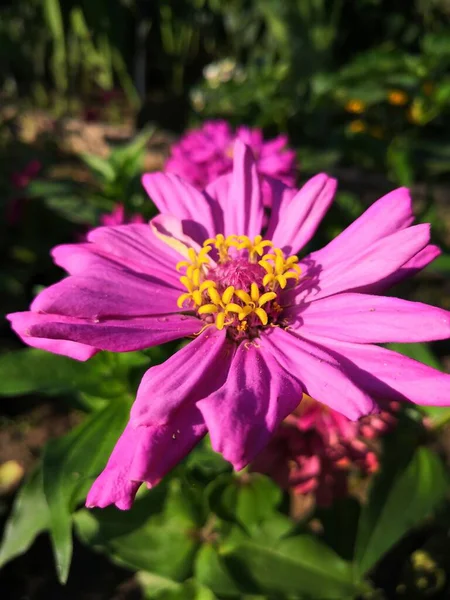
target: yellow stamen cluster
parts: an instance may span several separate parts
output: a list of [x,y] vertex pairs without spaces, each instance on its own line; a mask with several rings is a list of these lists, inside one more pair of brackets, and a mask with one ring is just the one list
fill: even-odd
[[188,253],[189,261],[182,261],[178,262],[176,266],[176,270],[178,271],[182,268],[186,267],[186,276],[191,279],[195,278],[197,271],[199,276],[204,264],[207,265],[211,262],[208,255],[211,250],[211,247],[205,243],[202,248],[197,255],[193,248],[188,248]]
[[242,290],[236,290],[236,295],[244,304],[244,306],[240,308],[238,315],[239,320],[242,321],[252,313],[257,315],[263,325],[267,325],[268,321],[268,316],[266,311],[262,307],[269,302],[277,297],[276,292],[267,292],[261,295],[258,287],[256,283],[251,283],[251,290],[250,294]]
[[238,236],[238,240],[239,242],[237,246],[239,250],[243,249],[248,250],[249,254],[249,258],[250,262],[255,262],[257,255],[262,256],[264,252],[264,247],[273,247],[273,243],[268,240],[263,240],[262,235],[257,235],[252,242],[247,236]]
[[[179,278],[188,291],[180,295],[177,304],[181,309],[186,302],[193,304],[199,315],[213,316],[216,327],[221,330],[226,326],[232,324],[240,334],[255,326],[253,314],[264,327],[269,323],[269,315],[282,311],[276,301],[278,295],[276,291],[278,287],[284,289],[289,279],[299,281],[300,273],[296,255],[286,258],[281,250],[273,247],[273,243],[257,235],[253,240],[246,236],[224,236],[220,234],[213,238],[207,239],[198,253],[191,247],[187,252],[189,260],[182,261],[177,264],[176,269],[186,269],[185,275]],[[261,285],[266,289],[261,291],[259,285],[252,281],[249,291],[238,289],[231,285],[222,292],[218,291],[218,283],[207,278],[209,270],[215,266],[209,255],[213,248],[217,249],[219,265],[236,259],[236,251],[246,251],[249,263],[258,263],[266,272]],[[271,247],[272,252],[264,255],[265,249]],[[236,250],[230,257],[229,250],[232,248]]]
[[273,254],[266,254],[263,259],[258,263],[266,270],[266,274],[263,279],[263,285],[266,286],[271,285],[272,287],[277,284],[283,289],[286,287],[288,279],[293,279],[298,282],[301,270],[297,263],[299,259],[295,256],[284,258],[283,252],[276,247]]
[[225,319],[231,313],[240,313],[241,308],[238,304],[230,302],[235,292],[234,286],[228,286],[221,296],[215,287],[208,288],[208,292],[211,302],[203,305],[198,310],[199,314],[216,314],[216,326],[220,331],[224,326],[226,324]]
[[203,299],[202,295],[204,291],[216,285],[212,280],[206,280],[200,284],[200,270],[195,270],[192,278],[185,276],[180,277],[181,283],[187,288],[188,292],[183,294],[178,298],[177,303],[178,307],[181,309],[185,301],[190,300],[197,306],[201,306]]
[[237,236],[233,235],[225,237],[223,234],[219,234],[214,238],[210,238],[205,241],[203,245],[205,247],[211,246],[215,247],[219,254],[219,262],[225,262],[228,258],[228,251],[230,247],[236,247],[238,243],[237,240]]

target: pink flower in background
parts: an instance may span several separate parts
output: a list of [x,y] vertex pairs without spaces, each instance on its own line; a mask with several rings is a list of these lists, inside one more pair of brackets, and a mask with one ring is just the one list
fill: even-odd
[[284,419],[296,409],[303,392],[352,420],[379,410],[379,399],[443,405],[450,403],[450,376],[377,345],[389,342],[415,342],[447,338],[450,332],[449,312],[428,305],[377,295],[395,282],[423,268],[440,253],[430,242],[428,224],[414,225],[409,194],[404,187],[383,197],[328,245],[298,261],[296,254],[310,241],[332,201],[336,182],[322,173],[311,179],[298,192],[278,183],[273,186],[274,204],[264,239],[261,235],[264,213],[259,176],[251,149],[238,140],[233,150],[233,172],[214,181],[203,193],[173,174],[154,173],[143,176],[143,184],[161,213],[148,224],[128,224],[91,230],[86,243],[60,246],[52,251],[56,263],[68,271],[69,277],[39,293],[29,311],[8,315],[14,329],[27,344],[85,361],[101,349],[120,352],[138,350],[184,337],[194,338],[164,363],[149,368],[141,381],[129,422],[105,468],[88,495],[87,505],[101,507],[114,503],[120,508],[129,508],[142,481],[152,487],[209,432],[213,448],[239,469],[250,463],[269,441]]
[[[171,149],[171,155],[166,163],[165,171],[174,173],[201,190],[220,176],[231,172],[233,164],[233,148],[235,140],[240,140],[251,148],[255,158],[257,171],[261,175],[279,180],[291,187],[295,186],[296,172],[296,156],[294,150],[288,148],[288,140],[286,135],[280,135],[271,140],[264,140],[263,135],[260,129],[243,126],[237,128],[235,132],[226,121],[206,121],[200,128],[189,131]],[[266,207],[271,204],[270,189],[263,183],[263,200]]]
[[349,475],[354,472],[363,475],[369,475],[378,469],[378,449],[377,440],[396,425],[395,414],[400,407],[396,401],[391,402],[389,408],[375,415],[364,417],[358,421],[352,421],[339,413],[309,398],[305,398],[297,410],[284,421],[269,443],[252,464],[252,469],[269,475],[285,490],[291,489],[298,494],[314,493],[317,504],[324,506],[330,505],[335,498],[345,497],[348,493]]
[[21,194],[27,187],[31,181],[37,177],[42,168],[42,164],[38,159],[33,159],[20,171],[13,172],[10,181],[12,186],[18,193],[12,197],[7,206],[6,215],[6,220],[9,225],[15,225],[21,220],[25,203],[27,198]]
[[37,177],[42,168],[42,164],[38,159],[34,159],[29,161],[25,167],[21,171],[13,172],[11,176],[11,184],[17,189],[21,190],[26,188],[30,182],[32,180]]
[[114,208],[111,213],[105,213],[100,216],[100,224],[104,226],[112,226],[124,224],[129,223],[145,223],[145,219],[142,215],[137,213],[127,216],[125,212],[125,208],[123,204],[117,204]]

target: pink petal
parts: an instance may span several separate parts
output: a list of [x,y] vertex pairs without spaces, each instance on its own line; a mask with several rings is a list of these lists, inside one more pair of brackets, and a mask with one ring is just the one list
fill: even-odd
[[315,300],[345,291],[357,291],[365,286],[381,281],[394,274],[419,252],[428,245],[430,235],[428,224],[420,224],[400,231],[376,241],[356,254],[340,249],[341,255],[340,263],[329,256],[329,245],[323,249],[313,253],[305,258],[300,264],[302,271],[302,277],[299,284],[293,293],[297,298],[296,303]]
[[368,293],[382,293],[405,279],[413,276],[419,272],[436,259],[441,254],[441,250],[435,245],[429,244],[417,253],[414,257],[409,260],[399,269],[386,278],[375,283],[358,289],[358,291]]
[[129,477],[129,472],[136,449],[142,442],[146,436],[152,435],[152,432],[145,428],[138,430],[134,430],[128,424],[115,446],[104,470],[93,484],[86,498],[86,507],[91,508],[97,507],[102,508],[114,503],[120,510],[127,510],[131,508],[136,494],[141,484],[141,481],[131,481]]
[[162,214],[170,214],[175,216],[181,220],[191,221],[197,224],[201,230],[196,240],[200,242],[216,234],[216,228],[214,220],[214,213],[207,197],[188,183],[172,173],[147,173],[142,178],[142,182],[145,189]]
[[207,431],[201,415],[194,404],[186,408],[183,406],[169,425],[153,427],[139,427],[135,428],[128,424],[118,441],[104,470],[93,484],[86,500],[86,505],[91,508],[96,507],[102,508],[114,503],[119,509],[126,510],[131,508],[136,492],[143,481],[150,487],[156,485],[177,463],[181,461],[202,438]]
[[268,228],[267,237],[272,240],[275,246],[282,248],[286,254],[296,254],[313,236],[333,200],[337,183],[335,179],[331,178],[324,174],[319,174],[308,181],[293,198],[290,202],[286,202],[281,205],[278,215],[273,214]]
[[202,416],[200,412],[194,404],[187,404],[180,407],[173,417],[166,425],[151,427],[138,427],[135,431],[143,429],[152,431],[152,435],[147,435],[143,441],[136,450],[129,474],[130,478],[145,481],[149,486],[153,486],[160,482],[163,477],[184,458],[203,437],[208,432]]
[[261,233],[264,213],[259,179],[254,158],[251,149],[238,139],[234,146],[233,170],[226,210],[224,210],[224,235],[245,235],[252,238]]
[[183,287],[179,279],[180,274],[176,270],[174,264],[173,268],[169,268],[155,260],[153,257],[147,260],[143,269],[140,264],[133,263],[132,260],[120,259],[113,255],[109,255],[93,243],[86,244],[67,244],[58,246],[52,249],[52,255],[55,263],[66,270],[70,275],[81,275],[94,272],[100,272],[104,269],[110,269],[127,270],[141,274],[149,274],[160,283],[164,285],[169,285],[179,290],[180,294]]
[[430,405],[445,406],[450,404],[450,375],[446,374],[391,350],[373,345],[364,345],[316,337],[315,343],[326,345],[327,349],[342,365],[344,370],[362,387],[370,394],[384,400],[405,400],[421,405]]
[[31,306],[31,311],[65,315],[83,318],[89,318],[94,320],[115,317],[130,317],[181,312],[176,304],[180,291],[163,285],[151,276],[105,268],[101,271],[86,275],[80,275],[70,276],[44,290],[36,297]]
[[301,339],[290,333],[279,328],[275,328],[267,337],[267,341],[272,351],[287,371],[296,377],[304,387],[304,392],[320,402],[341,413],[352,420],[371,413],[376,407],[373,400],[347,373],[338,360],[322,348],[317,345]]
[[[58,315],[27,312],[29,313],[18,313],[8,316],[14,323],[13,318],[17,321],[17,315],[22,315],[19,322],[14,324],[15,330],[27,344],[32,345],[31,341],[43,338],[46,343],[51,340],[54,347],[58,349],[61,344],[77,347],[84,344],[94,347],[92,354],[97,350],[105,350],[117,352],[133,351],[147,348],[198,333],[201,329],[202,323],[198,318],[179,315],[172,315],[125,319],[105,319],[95,323],[88,320]],[[53,352],[52,347],[44,347]],[[67,354],[61,350],[57,353]]]
[[97,348],[84,344],[62,339],[51,339],[31,336],[30,333],[31,328],[41,316],[28,311],[8,314],[6,318],[11,322],[12,328],[25,344],[35,348],[42,349],[57,354],[67,356],[76,360],[85,361],[98,352]]
[[136,400],[131,411],[131,420],[134,426],[148,426],[167,424],[182,404],[191,403],[210,394],[219,388],[225,382],[234,351],[234,346],[227,337],[225,330],[220,331],[214,328],[208,328],[191,342],[173,355],[163,363],[151,368],[145,373],[138,390]]
[[89,232],[87,236],[89,243],[64,245],[55,247],[52,252],[55,262],[71,274],[79,274],[97,267],[103,268],[100,257],[119,268],[124,267],[128,270],[157,277],[173,285],[179,285],[176,263],[180,260],[180,255],[157,238],[149,225],[135,224],[130,224],[112,227],[99,227]]
[[196,403],[204,418],[210,434],[212,446],[215,451],[219,452],[238,470],[247,465],[267,443],[278,426],[298,405],[302,396],[302,387],[294,377],[281,366],[271,354],[252,345],[241,344],[238,348],[229,371],[228,378],[222,387],[208,397]]
[[346,341],[363,343],[416,342],[450,338],[450,313],[445,310],[417,302],[409,302],[398,298],[349,293],[343,293],[316,301],[304,306],[299,306],[293,329],[301,336],[309,337],[309,334]]
[[357,219],[338,236],[320,251],[322,264],[330,267],[348,259],[348,256],[357,256],[365,251],[372,244],[406,228],[413,222],[414,218],[412,211],[412,202],[407,188],[399,188],[382,197],[371,206]]
[[151,275],[154,263],[161,269],[173,272],[177,263],[180,259],[179,254],[165,244],[155,236],[150,224],[130,224],[114,227],[100,227],[88,232],[88,241],[93,243],[96,251],[125,266],[129,266],[133,270]]

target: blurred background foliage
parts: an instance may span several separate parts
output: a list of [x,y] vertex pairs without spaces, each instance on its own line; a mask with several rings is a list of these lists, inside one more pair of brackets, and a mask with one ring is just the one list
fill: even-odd
[[[227,0],[1,0],[0,7],[0,200],[3,217],[0,227],[0,287],[2,312],[26,309],[36,292],[62,275],[48,257],[51,246],[80,239],[121,201],[128,216],[138,213],[149,219],[155,210],[142,191],[139,180],[142,171],[160,168],[175,136],[209,118],[224,118],[234,125],[261,126],[268,137],[285,131],[299,158],[299,180],[323,169],[340,178],[336,203],[313,242],[315,249],[336,235],[372,201],[395,185],[412,186],[418,220],[432,223],[434,236],[445,253],[414,281],[403,284],[400,295],[450,308],[450,211],[449,207],[450,139],[450,0]],[[73,551],[72,526],[86,550],[76,544],[67,598],[88,598],[79,587],[98,568],[101,599],[137,597],[113,595],[114,582],[101,578],[112,569],[99,564],[91,551],[106,554],[114,564],[138,573],[141,597],[168,600],[254,599],[429,598],[446,600],[450,595],[448,474],[432,444],[448,462],[448,435],[437,442],[450,416],[448,409],[404,409],[397,430],[386,439],[379,472],[369,485],[357,481],[359,493],[327,507],[296,510],[294,500],[265,476],[253,473],[236,474],[204,443],[155,490],[144,491],[132,511],[88,511],[80,507],[90,484],[105,462],[124,424],[140,378],[147,367],[167,359],[176,344],[118,356],[103,353],[86,364],[24,348],[2,322],[2,351],[0,358],[0,395],[14,398],[0,418],[0,456],[14,457],[16,438],[25,442],[26,482],[16,495],[1,490],[2,479],[20,480],[20,472],[0,472],[0,518],[6,523],[0,550],[0,567],[13,560],[6,577],[27,595],[29,583],[18,584],[26,571],[32,583],[40,575],[29,565],[39,557],[43,531],[50,532],[59,581],[67,581]],[[394,348],[441,370],[450,364],[448,342],[421,344]],[[40,425],[39,419],[48,419],[43,441],[28,441]],[[47,588],[32,599],[52,597]],[[43,552],[43,570],[53,563]],[[27,564],[28,548],[39,548]],[[118,580],[129,578],[129,571],[118,571]],[[58,586],[54,598],[66,597]]]
[[403,183],[428,176],[445,176],[450,149],[442,134],[447,131],[450,100],[450,45],[449,32],[450,6],[449,0],[417,1],[360,0],[356,2],[321,0],[231,0],[225,3],[217,0],[127,0],[76,2],[69,0],[20,0],[0,5],[0,82],[3,104],[19,96],[22,102],[51,109],[56,116],[78,113],[88,105],[104,107],[115,93],[123,94],[126,106],[115,112],[119,121],[124,110],[138,111],[137,122],[154,121],[179,132],[187,123],[207,117],[226,117],[229,121],[287,131],[294,145],[300,146],[305,167],[355,164],[369,170],[386,170]]

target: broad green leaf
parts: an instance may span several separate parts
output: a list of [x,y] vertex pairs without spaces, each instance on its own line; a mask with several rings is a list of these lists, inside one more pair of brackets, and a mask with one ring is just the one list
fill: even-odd
[[171,480],[163,508],[161,508],[161,495],[164,489],[161,484],[146,494],[136,502],[130,511],[122,512],[115,510],[90,511],[82,510],[77,513],[75,519],[76,530],[82,541],[99,551],[104,552],[116,562],[129,568],[148,571],[162,577],[177,581],[184,581],[192,572],[193,561],[200,543],[200,531],[201,525],[195,504],[191,500],[179,480]]
[[108,160],[102,158],[96,155],[88,153],[82,153],[80,157],[85,163],[94,173],[102,178],[107,182],[112,182],[116,178],[116,174],[114,169]]
[[117,148],[112,151],[109,160],[112,167],[120,175],[131,177],[137,174],[138,170],[142,168],[141,163],[144,157],[144,152],[147,144],[153,135],[155,130],[154,127],[151,126],[145,129],[130,142],[127,144]]
[[353,558],[357,524],[360,512],[360,504],[355,498],[347,497],[348,498],[336,499],[330,507],[317,509],[315,515],[319,519],[323,526],[323,541],[343,558],[350,561]]
[[104,466],[112,450],[128,419],[129,405],[125,402],[117,400],[108,404],[105,409],[92,414],[78,427],[65,436],[50,442],[45,448],[43,462],[43,473],[44,491],[50,513],[50,530],[59,580],[63,583],[67,580],[72,554],[72,513],[78,501],[84,497],[94,477]]
[[223,519],[239,523],[249,531],[273,514],[282,497],[282,491],[267,476],[257,473],[245,474],[237,476],[225,475],[219,478],[208,487],[208,498],[211,510]]
[[89,224],[93,225],[96,224],[98,216],[98,211],[94,205],[79,195],[61,196],[53,195],[51,196],[44,196],[43,201],[47,207],[61,217],[72,223],[83,225]]
[[217,595],[228,597],[240,597],[241,593],[239,588],[227,569],[222,558],[219,554],[217,549],[212,543],[204,543],[196,555],[194,573],[197,580],[202,584],[213,590]]
[[[394,474],[381,470],[375,481],[367,504],[363,507],[359,521],[355,555],[355,572],[361,576],[367,573],[385,553],[411,529],[421,523],[438,505],[444,498],[448,488],[448,478],[440,458],[427,448],[419,447],[405,468],[402,464]],[[395,457],[388,457],[395,461]]]
[[211,590],[194,580],[190,580],[182,584],[163,578],[150,573],[142,572],[138,574],[138,580],[142,588],[145,600],[214,600],[217,598]]
[[359,589],[352,580],[351,566],[317,539],[308,534],[284,539],[270,547],[249,542],[243,542],[222,552],[224,562],[243,593],[263,593],[277,595],[304,595],[323,600],[354,597]]
[[19,491],[15,500],[11,514],[6,524],[3,539],[0,548],[0,567],[13,558],[25,552],[31,545],[38,534],[48,528],[49,520],[49,515],[47,503],[43,491],[42,470],[39,466],[29,477]]
[[110,398],[123,394],[127,391],[125,381],[128,369],[141,366],[150,362],[145,355],[138,353],[116,355],[109,353],[100,353],[85,363],[33,348],[28,348],[7,353],[0,356],[0,395],[9,396],[23,395],[33,392],[56,394],[63,392],[79,391],[99,397]]

